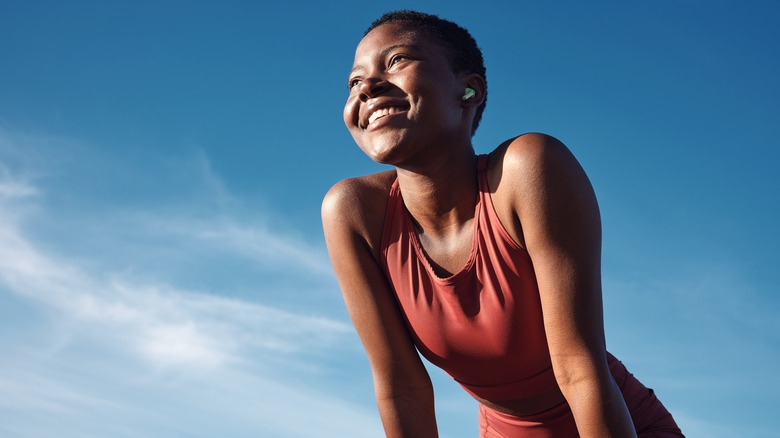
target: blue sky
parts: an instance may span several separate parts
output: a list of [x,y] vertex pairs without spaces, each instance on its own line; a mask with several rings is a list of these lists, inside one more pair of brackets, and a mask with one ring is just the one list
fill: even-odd
[[[642,381],[656,390],[690,437],[775,436],[778,426],[780,342],[777,254],[779,238],[780,84],[778,8],[775,2],[663,0],[653,2],[508,2],[504,5],[467,2],[261,2],[89,2],[3,1],[0,5],[0,435],[7,437],[210,437],[214,436],[331,437],[381,435],[367,362],[348,319],[325,252],[319,217],[320,200],[330,185],[345,177],[381,170],[356,148],[340,118],[352,56],[364,28],[384,11],[409,6],[451,19],[469,28],[485,51],[491,97],[474,144],[480,154],[521,132],[543,131],[567,143],[589,173],[598,194],[604,223],[604,295],[608,346]],[[439,371],[431,370],[436,383],[438,420],[442,437],[477,436],[476,404]]]

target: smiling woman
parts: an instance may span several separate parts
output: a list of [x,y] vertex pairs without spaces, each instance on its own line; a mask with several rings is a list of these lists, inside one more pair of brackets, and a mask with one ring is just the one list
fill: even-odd
[[377,402],[388,437],[433,437],[437,434],[431,382],[416,350],[459,382],[480,404],[481,437],[575,437],[683,436],[672,418],[650,389],[644,387],[605,348],[601,298],[600,261],[601,233],[598,207],[588,178],[568,149],[554,138],[540,134],[525,134],[506,141],[489,154],[476,156],[471,141],[486,103],[487,85],[481,52],[468,32],[454,23],[419,12],[403,11],[386,14],[370,26],[356,51],[343,118],[358,146],[374,161],[392,165],[395,170],[342,181],[331,189],[323,202],[323,222],[329,253],[351,318],[365,347],[372,368]]

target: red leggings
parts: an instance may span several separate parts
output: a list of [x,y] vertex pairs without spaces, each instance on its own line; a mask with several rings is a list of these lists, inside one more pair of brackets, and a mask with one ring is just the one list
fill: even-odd
[[[482,405],[479,412],[480,438],[576,438],[578,434],[572,413],[567,403],[563,403],[540,413],[528,416],[514,416],[495,411]],[[679,438],[684,436],[671,415],[657,398],[652,389],[647,388],[630,373],[621,362],[609,354],[608,357],[610,370],[623,395],[639,438]]]

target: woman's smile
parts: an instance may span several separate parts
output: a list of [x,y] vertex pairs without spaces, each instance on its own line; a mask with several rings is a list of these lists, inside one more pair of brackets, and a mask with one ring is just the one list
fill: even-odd
[[397,114],[401,112],[405,112],[404,108],[394,107],[389,107],[385,108],[380,108],[373,111],[370,115],[368,119],[368,126],[370,127],[372,123],[380,119],[384,118],[388,116]]
[[385,97],[370,99],[362,108],[360,120],[360,128],[367,129],[375,127],[377,122],[391,116],[402,115],[406,117],[410,108],[409,104],[405,99],[401,99]]

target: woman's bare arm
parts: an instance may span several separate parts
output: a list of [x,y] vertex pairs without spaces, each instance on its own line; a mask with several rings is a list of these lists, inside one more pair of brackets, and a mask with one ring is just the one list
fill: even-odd
[[601,223],[596,198],[587,176],[569,150],[561,143],[553,138],[539,134],[527,134],[516,139],[507,145],[503,159],[503,175],[511,181],[512,199],[522,231],[522,238],[532,259],[539,286],[545,328],[556,380],[572,410],[581,437],[630,437],[635,435],[631,419],[622,396],[610,373],[606,359],[601,290]]
[[342,181],[330,190],[323,201],[322,216],[327,247],[349,314],[366,351],[371,366],[377,403],[387,437],[415,437],[428,438],[437,436],[432,383],[417,353],[377,258],[387,197],[387,174],[374,176]]

